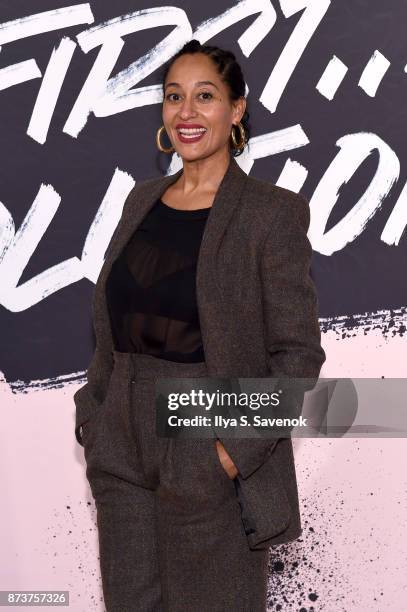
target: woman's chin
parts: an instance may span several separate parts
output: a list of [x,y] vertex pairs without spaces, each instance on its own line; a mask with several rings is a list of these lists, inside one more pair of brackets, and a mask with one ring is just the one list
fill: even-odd
[[199,160],[208,157],[208,153],[207,152],[189,151],[182,151],[178,152],[178,154],[182,159],[184,161],[188,161],[190,162]]

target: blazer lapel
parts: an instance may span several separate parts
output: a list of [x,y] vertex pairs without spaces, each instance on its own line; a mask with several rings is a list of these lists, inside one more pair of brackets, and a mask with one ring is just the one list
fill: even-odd
[[[208,215],[198,256],[196,279],[196,294],[201,327],[201,331],[205,355],[210,359],[210,348],[215,340],[218,345],[218,339],[211,338],[210,329],[210,317],[216,315],[216,311],[209,305],[216,306],[222,300],[222,296],[215,272],[216,256],[228,224],[236,207],[239,203],[241,194],[245,184],[247,176],[232,156],[229,165],[216,193],[211,209]],[[182,173],[183,168],[174,174],[153,180],[147,193],[136,196],[133,205],[120,221],[117,233],[108,251],[95,288],[93,303],[95,319],[99,320],[101,324],[98,332],[103,335],[105,340],[108,345],[114,346],[106,297],[106,282],[114,262],[120,254],[137,228],[142,222],[155,203],[158,198],[162,196],[170,184],[174,183]]]
[[223,309],[223,295],[218,280],[217,256],[226,230],[235,210],[239,206],[244,187],[248,176],[240,167],[232,156],[231,161],[218,189],[211,209],[207,219],[198,256],[196,278],[196,291],[201,333],[208,375],[213,376],[225,374],[227,366],[222,338],[226,338],[227,330],[227,321],[224,313],[230,314],[227,304]]

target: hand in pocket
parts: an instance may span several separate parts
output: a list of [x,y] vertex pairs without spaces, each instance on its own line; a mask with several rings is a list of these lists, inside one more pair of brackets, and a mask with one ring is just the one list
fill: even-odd
[[89,419],[82,423],[80,431],[83,445],[85,443],[88,431],[87,431],[88,429]]
[[218,440],[216,440],[216,447],[220,463],[227,474],[232,481],[239,473],[237,468],[221,442]]

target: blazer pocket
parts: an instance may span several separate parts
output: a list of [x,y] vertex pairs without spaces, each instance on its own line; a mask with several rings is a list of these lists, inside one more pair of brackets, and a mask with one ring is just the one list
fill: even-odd
[[291,518],[291,509],[287,494],[279,473],[273,463],[272,454],[252,475],[245,479],[237,476],[236,491],[241,510],[243,524],[248,540],[249,546],[252,550],[269,548],[271,544],[270,540],[284,531],[289,525]]
[[92,412],[91,414],[81,425],[82,436],[81,437],[82,441],[82,445],[84,448],[89,446],[89,442],[94,436],[94,430],[97,428],[103,414],[104,402],[103,402],[96,411]]
[[98,409],[94,411],[82,422],[80,426],[82,429],[82,438],[84,442],[85,442],[90,429],[92,429],[94,425],[94,421],[100,418],[101,413],[103,408],[104,402],[98,407]]

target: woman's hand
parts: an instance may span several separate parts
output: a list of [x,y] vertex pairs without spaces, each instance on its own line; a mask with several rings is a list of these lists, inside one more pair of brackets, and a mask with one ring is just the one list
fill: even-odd
[[216,446],[218,454],[219,459],[223,468],[226,472],[230,479],[234,479],[239,473],[237,468],[230,457],[223,445],[219,440],[216,440]]
[[87,426],[89,419],[88,419],[81,424],[80,433],[82,441],[82,445],[84,445],[84,442],[86,435],[85,431],[86,433]]

